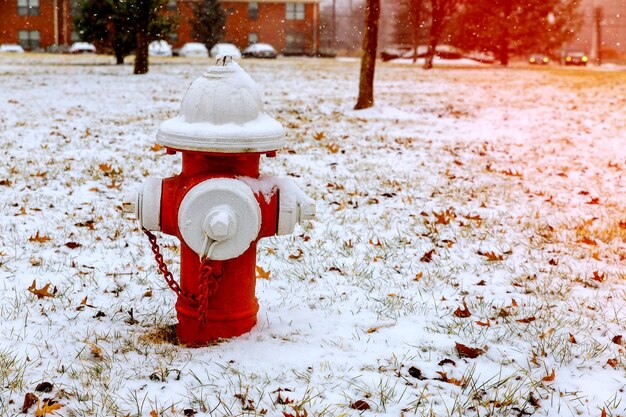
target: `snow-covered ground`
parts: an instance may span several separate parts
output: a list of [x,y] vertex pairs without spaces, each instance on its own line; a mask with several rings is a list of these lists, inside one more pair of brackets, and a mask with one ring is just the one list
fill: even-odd
[[[552,68],[512,69],[484,66],[422,70],[410,64],[378,64],[375,109],[354,112],[359,62],[305,59],[241,62],[265,89],[265,111],[286,126],[289,144],[275,159],[262,159],[263,174],[291,176],[317,203],[318,217],[290,236],[265,239],[259,246],[257,264],[270,273],[269,279],[257,279],[258,325],[244,336],[191,350],[172,341],[175,297],[159,275],[145,237],[121,207],[125,195],[148,175],[171,176],[179,170],[180,156],[167,156],[154,142],[159,122],[175,116],[184,91],[209,63],[205,60],[158,60],[147,76],[132,76],[130,66],[111,66],[107,57],[0,56],[0,197],[0,416],[19,416],[26,394],[31,392],[61,416],[299,416],[573,416],[626,416],[626,72]],[[178,276],[178,252],[174,238],[162,236],[171,269]],[[37,297],[35,292],[48,284],[49,296]],[[26,412],[35,415],[37,403]]]

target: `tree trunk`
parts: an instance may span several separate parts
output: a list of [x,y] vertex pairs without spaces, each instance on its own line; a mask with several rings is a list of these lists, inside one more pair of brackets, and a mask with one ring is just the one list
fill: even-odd
[[413,19],[412,46],[413,55],[412,59],[414,64],[416,62],[418,57],[419,35],[420,30],[421,0],[411,0],[411,10]]
[[359,88],[359,94],[357,102],[354,108],[357,110],[372,107],[374,103],[374,89],[373,87],[377,49],[378,31],[380,12],[380,0],[367,0],[365,18],[365,27],[363,41]]
[[510,23],[512,10],[512,5],[510,0],[503,0],[503,11],[504,17],[500,34],[499,44],[498,51],[498,58],[502,66],[507,66],[509,61],[509,32],[508,27]]
[[144,74],[148,73],[149,65],[148,59],[148,54],[149,38],[147,34],[147,28],[143,28],[139,27],[137,31],[136,40],[135,62],[134,65],[134,74]]
[[123,51],[121,47],[114,49],[114,53],[116,60],[116,64],[119,65],[123,65],[124,63],[124,55]]

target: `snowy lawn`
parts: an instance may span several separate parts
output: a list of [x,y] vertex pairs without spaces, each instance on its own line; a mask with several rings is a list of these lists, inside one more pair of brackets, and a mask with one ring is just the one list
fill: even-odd
[[[263,174],[291,175],[317,203],[318,216],[293,236],[266,239],[259,245],[258,264],[270,277],[257,279],[258,324],[249,334],[196,350],[177,345],[173,337],[175,297],[158,274],[147,240],[131,217],[120,210],[124,197],[149,175],[170,176],[178,172],[180,160],[154,145],[158,123],[175,115],[185,89],[210,63],[206,60],[158,60],[146,76],[130,76],[132,68],[111,66],[107,57],[0,56],[0,140],[3,152],[0,181],[0,416],[18,416],[28,392],[37,396],[26,415],[47,410],[62,416],[371,416],[626,416],[626,72],[587,69],[468,67],[440,68],[427,72],[406,63],[378,65],[375,109],[352,111],[357,91],[359,62],[305,59],[242,62],[243,67],[265,88],[266,112],[281,121],[288,131],[288,146],[274,159],[262,158]],[[175,238],[161,237],[171,268],[178,277],[179,255]]]

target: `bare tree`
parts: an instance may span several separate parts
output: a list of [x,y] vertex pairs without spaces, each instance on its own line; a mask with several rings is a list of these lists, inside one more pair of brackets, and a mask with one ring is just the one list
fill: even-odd
[[459,4],[459,0],[430,0],[430,13],[431,21],[428,39],[428,47],[424,64],[424,69],[431,69],[433,66],[433,60],[436,53],[436,49],[438,45],[445,26],[450,21],[455,9]]
[[373,86],[374,82],[375,66],[377,50],[378,34],[380,11],[380,0],[367,0],[365,8],[365,28],[363,38],[362,54],[361,63],[359,89],[359,95],[354,109],[365,109],[373,106],[374,102],[374,90]]

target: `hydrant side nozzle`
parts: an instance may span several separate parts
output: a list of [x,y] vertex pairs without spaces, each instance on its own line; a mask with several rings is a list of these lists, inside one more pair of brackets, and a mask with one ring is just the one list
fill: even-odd
[[313,218],[316,212],[315,203],[312,199],[305,195],[303,191],[298,187],[294,181],[288,178],[276,178],[275,180],[279,190],[279,207],[277,235],[281,235],[290,234],[294,232],[296,224],[308,219]]
[[161,213],[162,178],[154,177],[148,177],[145,181],[142,189],[136,194],[135,211],[136,216],[142,227],[150,231],[160,231],[161,229],[160,221]]

